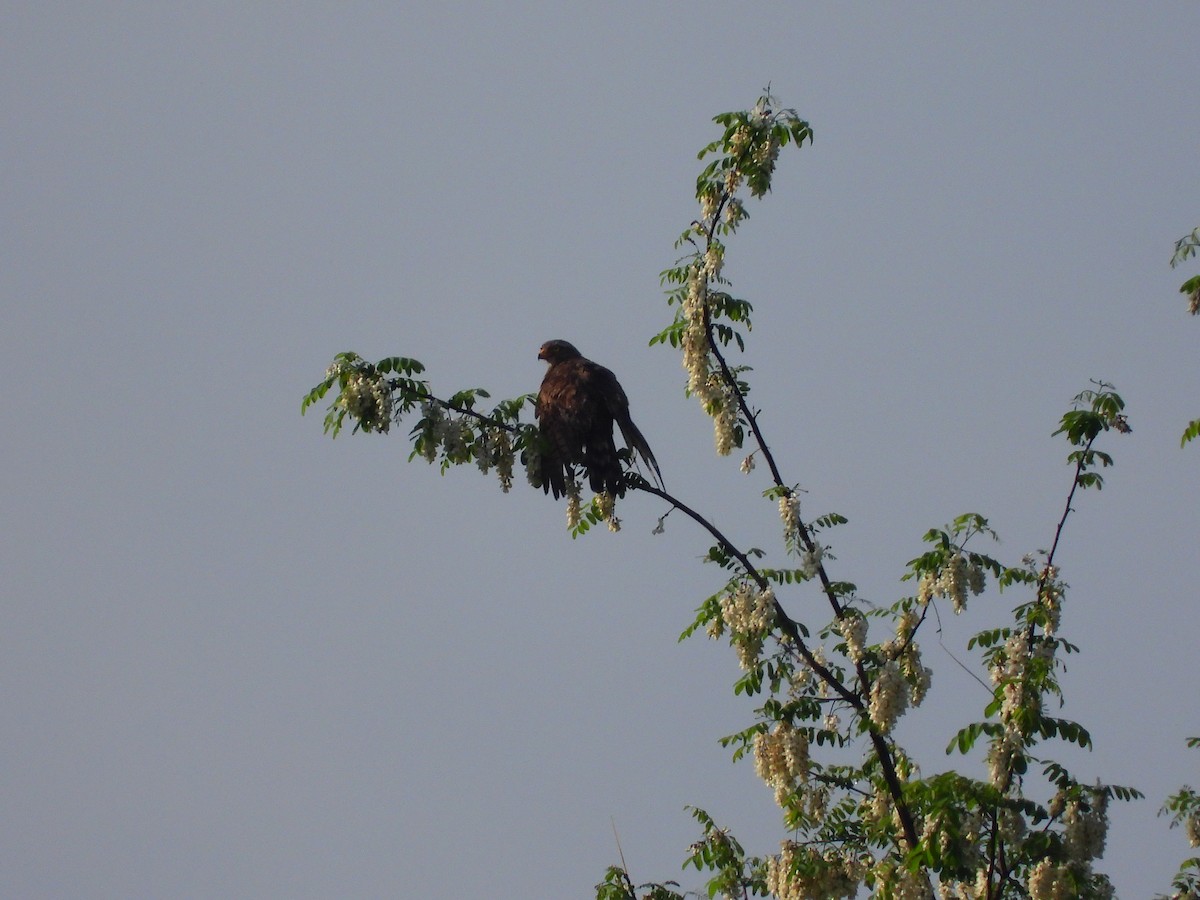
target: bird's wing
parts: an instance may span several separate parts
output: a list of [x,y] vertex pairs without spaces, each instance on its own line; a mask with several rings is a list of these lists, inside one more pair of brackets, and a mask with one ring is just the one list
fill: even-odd
[[646,439],[631,419],[628,398],[612,371],[596,364],[595,380],[606,408],[620,429],[627,447],[651,469],[660,486],[664,484],[661,471],[654,455]]

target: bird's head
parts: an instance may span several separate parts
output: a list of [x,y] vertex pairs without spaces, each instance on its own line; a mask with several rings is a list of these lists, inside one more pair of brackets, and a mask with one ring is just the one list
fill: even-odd
[[542,345],[538,353],[538,358],[545,361],[551,365],[567,360],[581,357],[581,353],[569,342],[562,340],[551,340]]

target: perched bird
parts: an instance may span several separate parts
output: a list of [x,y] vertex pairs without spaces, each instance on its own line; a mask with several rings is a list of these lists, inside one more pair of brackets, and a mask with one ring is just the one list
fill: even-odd
[[541,346],[537,357],[549,364],[538,394],[535,412],[543,439],[541,478],[543,489],[558,498],[564,495],[574,465],[582,466],[593,492],[622,496],[625,488],[621,460],[615,445],[613,430],[614,423],[619,427],[632,460],[639,456],[651,468],[661,485],[661,472],[647,441],[631,420],[627,396],[613,373],[608,369],[583,357],[573,345],[563,340],[551,340]]

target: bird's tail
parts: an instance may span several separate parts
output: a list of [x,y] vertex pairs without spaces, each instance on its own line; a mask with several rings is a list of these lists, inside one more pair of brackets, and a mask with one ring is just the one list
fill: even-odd
[[665,490],[665,486],[659,466],[647,441],[630,417],[626,415],[619,420],[618,424],[625,442],[635,460],[639,455],[652,472],[659,487]]

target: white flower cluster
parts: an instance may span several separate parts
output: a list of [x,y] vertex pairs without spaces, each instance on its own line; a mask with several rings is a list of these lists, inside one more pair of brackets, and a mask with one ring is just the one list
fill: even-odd
[[809,740],[805,732],[797,730],[788,722],[782,721],[777,723],[773,731],[756,733],[754,744],[755,772],[766,784],[774,790],[776,803],[786,809],[788,796],[794,791],[798,783],[807,783],[810,775]]
[[825,546],[815,543],[804,549],[801,555],[801,560],[800,571],[808,578],[816,578],[819,572],[825,553]]
[[745,216],[745,214],[742,202],[736,198],[730,198],[726,204],[724,216],[726,224],[734,228]]
[[891,819],[892,805],[890,794],[880,786],[876,786],[874,793],[869,797],[864,799],[860,805],[860,812],[864,821],[871,825],[878,825]]
[[830,789],[822,785],[809,785],[804,791],[803,796],[805,812],[812,821],[823,821],[828,813],[829,804],[831,797]]
[[507,494],[512,488],[514,456],[512,445],[508,433],[499,429],[495,434],[492,443],[495,455],[495,464],[502,491]]
[[470,446],[473,435],[470,425],[464,415],[447,419],[447,425],[442,440],[445,453],[448,459],[457,462],[464,462],[470,459]]
[[1062,586],[1057,580],[1057,568],[1051,565],[1046,565],[1043,570],[1041,576],[1042,585],[1038,600],[1040,604],[1046,612],[1047,618],[1044,630],[1047,635],[1054,635],[1057,631],[1060,623],[1062,599]]
[[865,643],[868,625],[865,616],[852,612],[848,612],[838,619],[836,627],[845,640],[847,657],[855,664],[862,662],[865,655]]
[[907,707],[909,697],[907,684],[896,663],[890,660],[876,672],[871,688],[868,715],[878,731],[885,734],[890,732],[896,721]]
[[1028,889],[1030,900],[1069,900],[1081,896],[1093,897],[1099,900],[1112,900],[1115,896],[1115,891],[1107,876],[1093,873],[1089,865],[1076,866],[1056,863],[1049,859],[1042,859],[1031,870],[1028,880]]
[[[392,421],[393,409],[392,394],[386,378],[381,375],[369,375],[361,370],[354,369],[342,387],[337,404],[360,423],[364,431],[388,432]],[[348,367],[336,362],[327,371],[327,377],[335,377],[344,373]]]
[[707,409],[714,422],[714,441],[716,452],[721,456],[728,456],[734,448],[738,406],[733,393],[716,373],[712,373],[709,378],[711,399]]
[[1027,824],[1023,814],[1017,809],[1005,809],[1000,812],[998,822],[1001,839],[1011,845],[1022,839],[1027,831]]
[[779,141],[771,131],[773,119],[770,109],[761,102],[750,113],[749,122],[738,127],[729,138],[725,149],[736,164],[727,172],[725,189],[730,196],[737,190],[743,177],[742,167],[748,163],[760,169],[761,173],[751,181],[751,196],[760,197],[769,189],[770,178],[773,173],[780,149]]
[[1191,847],[1200,847],[1200,812],[1194,812],[1186,819],[1185,826],[1185,831],[1186,837]]
[[704,267],[708,278],[714,281],[718,280],[724,264],[724,247],[719,241],[713,240],[706,251],[704,258]]
[[1000,719],[1008,727],[1013,727],[1014,714],[1023,707],[1027,699],[1037,702],[1037,695],[1027,698],[1024,686],[1024,677],[1030,657],[1028,634],[1024,628],[1010,635],[1006,641],[1003,654],[998,654],[991,668],[990,675],[993,684],[1002,685],[1003,697]]
[[893,750],[896,772],[899,778],[903,781],[907,781],[912,779],[921,777],[920,768],[900,747],[896,746]]
[[602,520],[606,522],[608,527],[611,532],[616,532],[620,531],[621,524],[620,520],[615,514],[615,506],[616,500],[615,496],[607,492],[603,492],[595,496],[595,501],[596,509]]
[[470,448],[474,435],[466,416],[462,415],[454,416],[446,415],[445,411],[439,403],[426,402],[421,404],[421,415],[425,422],[425,427],[421,434],[421,455],[428,463],[438,459],[438,448],[442,449],[447,459],[456,462],[466,462],[470,457]]
[[912,637],[920,620],[915,612],[909,610],[902,613],[897,622],[896,637],[885,642],[880,647],[885,658],[896,661],[908,687],[909,700],[914,708],[921,704],[931,685],[932,671],[923,665],[919,646]]
[[934,894],[928,876],[911,872],[902,867],[898,872],[892,873],[891,886],[893,900],[933,900]]
[[1069,866],[1056,864],[1048,858],[1043,858],[1032,868],[1028,880],[1028,889],[1031,900],[1070,900],[1077,895]]
[[733,593],[722,598],[721,605],[724,619],[733,632],[740,633],[754,633],[765,634],[774,623],[774,594],[770,588],[755,592],[747,582],[741,582]]
[[[897,638],[886,641],[879,647],[885,662],[874,674],[869,697],[868,714],[871,721],[880,733],[889,733],[898,719],[911,703],[918,706],[930,686],[931,672],[922,665],[918,646],[910,639],[917,620],[914,613],[907,613],[898,623]],[[836,622],[836,629],[844,639],[846,656],[856,665],[865,661],[868,624],[866,617],[856,612],[849,611]]]
[[483,429],[480,435],[475,449],[476,465],[483,474],[487,474],[495,463],[494,457],[493,436],[489,430]]
[[[753,140],[753,129],[744,125],[734,131],[729,140],[727,151],[734,160],[743,155]],[[756,106],[755,112],[751,117],[760,122],[762,118]]]
[[922,825],[921,842],[923,846],[932,849],[936,848],[938,855],[943,858],[955,857],[965,867],[973,867],[985,861],[981,846],[980,833],[985,823],[985,814],[980,810],[965,811],[944,809],[927,817]]
[[689,270],[688,287],[681,309],[686,323],[681,340],[683,365],[688,374],[687,392],[698,399],[705,411],[714,421],[714,439],[718,455],[729,455],[734,447],[738,408],[736,398],[718,372],[712,371],[707,332],[708,279],[711,275],[712,253],[710,249],[705,262],[692,264]]
[[1103,856],[1106,841],[1108,825],[1107,818],[1107,795],[1100,790],[1092,791],[1087,809],[1079,800],[1068,801],[1063,816],[1063,835],[1064,847],[1068,856],[1072,861],[1083,864]]
[[478,468],[485,475],[495,466],[503,492],[508,493],[512,484],[513,452],[511,442],[507,432],[498,428],[483,428],[473,449]]
[[999,790],[1004,791],[1008,789],[1010,782],[1010,773],[1014,758],[1023,745],[1018,733],[1013,728],[1006,728],[1002,734],[992,742],[986,755],[986,761],[988,766],[990,783]]
[[[813,679],[815,671],[806,664],[802,664],[794,667],[789,683],[789,696],[796,699],[806,696],[807,690]],[[814,658],[820,665],[825,665],[824,647],[816,647],[812,652]]]
[[688,394],[697,396],[704,404],[707,400],[706,394],[709,382],[710,362],[707,329],[707,315],[708,289],[703,267],[694,263],[688,271],[688,289],[683,300],[682,311],[686,324],[682,337],[683,365],[688,374]]
[[779,900],[833,900],[855,897],[866,868],[861,862],[838,850],[829,849],[822,851],[790,841],[783,841],[780,856],[767,858],[767,891]]
[[425,402],[421,408],[422,417],[426,424],[422,437],[421,450],[421,455],[430,464],[436,460],[441,437],[445,430],[445,413],[440,405],[430,402]]
[[940,883],[938,892],[942,900],[986,900],[990,894],[989,889],[988,868],[984,867],[977,872],[976,881],[972,884],[945,880]]
[[578,526],[581,520],[581,485],[577,480],[571,479],[566,485],[567,507],[567,524],[569,529],[573,529]]
[[542,458],[540,450],[536,441],[531,440],[526,443],[524,454],[524,465],[527,482],[534,488],[543,488],[542,473]]
[[800,522],[800,500],[798,494],[794,491],[779,497],[779,513],[784,529],[784,542],[793,542],[797,539]]
[[736,166],[729,169],[726,173],[724,185],[724,189],[727,194],[731,196],[738,190],[743,179],[743,174]]
[[[995,656],[990,671],[991,682],[1000,687],[1002,692],[1000,718],[1004,729],[1001,735],[993,740],[986,758],[989,768],[989,777],[992,785],[1006,791],[1010,784],[1013,761],[1024,745],[1024,737],[1029,727],[1029,717],[1018,714],[1023,710],[1040,708],[1041,696],[1036,692],[1028,691],[1026,687],[1027,670],[1031,657],[1029,631],[1021,628],[1008,637],[1002,652]],[[1054,648],[1048,643],[1040,643],[1037,652],[1041,654],[1052,653]]]
[[770,179],[773,173],[780,150],[779,142],[772,133],[767,140],[760,143],[755,156],[755,161],[761,168],[763,172],[763,178],[752,184],[751,191],[752,196],[761,197],[769,188]]
[[725,595],[720,602],[723,620],[732,633],[732,641],[739,658],[739,663],[745,671],[757,665],[765,636],[775,622],[775,601],[773,591],[769,588],[756,592],[744,581],[730,594]]
[[965,610],[968,591],[975,595],[981,594],[985,586],[985,572],[980,564],[969,562],[962,553],[955,553],[943,568],[936,573],[925,573],[920,579],[917,598],[919,603],[925,605],[936,596],[942,596],[950,599],[954,611],[957,615]]

